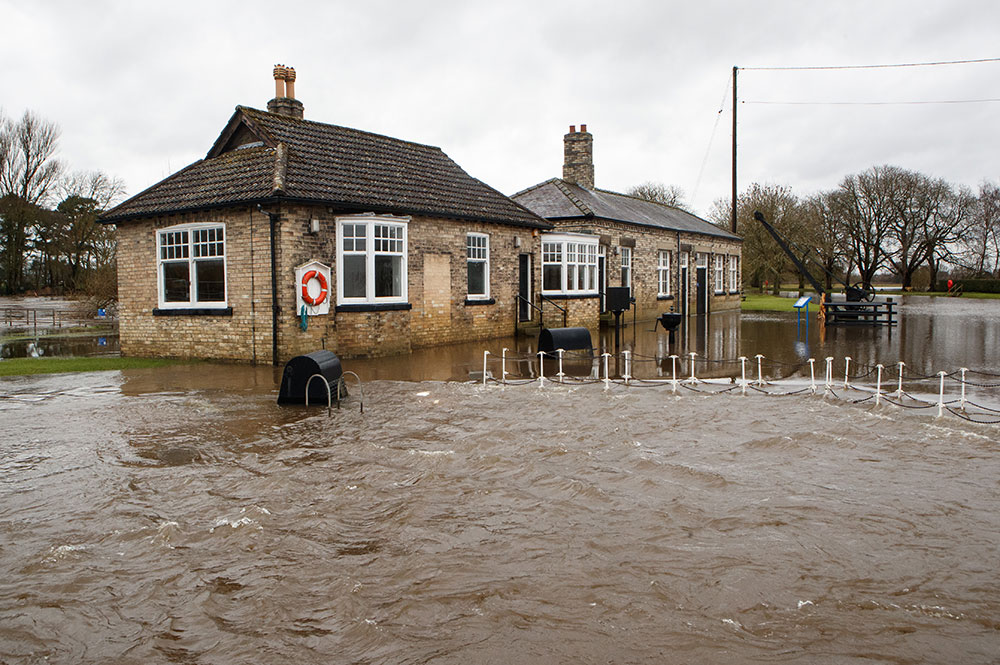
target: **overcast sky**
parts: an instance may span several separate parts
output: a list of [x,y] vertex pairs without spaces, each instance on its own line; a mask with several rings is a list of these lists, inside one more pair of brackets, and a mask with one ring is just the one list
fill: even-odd
[[332,1],[296,2],[0,0],[0,107],[11,118],[29,109],[62,127],[60,158],[73,170],[100,170],[123,179],[132,195],[205,155],[238,104],[264,108],[275,92],[271,69],[278,62],[297,69],[296,96],[304,103],[306,118],[439,146],[471,174],[508,195],[562,173],[562,137],[570,125],[586,123],[594,136],[596,186],[618,191],[647,180],[680,186],[698,214],[707,215],[713,201],[729,195],[731,171],[731,72],[739,65],[739,189],[753,182],[785,184],[802,196],[834,187],[844,175],[890,163],[974,187],[983,179],[999,180],[998,101],[977,103],[846,105],[842,102],[925,102],[1000,99],[1000,62],[900,69],[775,71],[751,68],[929,62],[1000,58],[1000,2],[974,1],[656,1]]

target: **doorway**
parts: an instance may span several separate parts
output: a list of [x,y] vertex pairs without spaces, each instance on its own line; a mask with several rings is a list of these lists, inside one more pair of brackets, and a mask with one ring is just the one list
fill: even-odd
[[532,313],[530,305],[531,299],[531,254],[521,253],[519,257],[518,286],[518,319],[519,322],[526,322],[532,320]]

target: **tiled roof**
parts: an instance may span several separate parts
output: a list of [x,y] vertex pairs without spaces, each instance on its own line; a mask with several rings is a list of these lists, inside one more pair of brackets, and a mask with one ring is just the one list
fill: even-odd
[[299,201],[312,201],[346,209],[405,214],[419,214],[504,223],[535,228],[548,228],[547,223],[503,194],[467,174],[439,148],[342,127],[284,116],[245,107],[239,107],[208,156],[114,208],[103,217],[103,221],[114,222],[140,217],[263,200],[278,195]]
[[605,190],[584,188],[560,179],[551,179],[515,194],[511,198],[547,220],[596,218],[627,223],[738,240],[739,237],[695,215],[671,206]]

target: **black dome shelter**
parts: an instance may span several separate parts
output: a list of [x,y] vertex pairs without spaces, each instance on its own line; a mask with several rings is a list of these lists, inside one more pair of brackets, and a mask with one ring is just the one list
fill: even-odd
[[[329,385],[329,399],[334,402],[347,393],[342,386],[338,388],[343,375],[343,371],[340,360],[333,352],[326,350],[320,350],[294,357],[287,362],[284,367],[277,404],[306,404],[306,390],[308,385],[308,404],[323,406],[328,404],[327,386]],[[326,382],[317,378],[310,383],[310,378],[317,374],[324,378]]]

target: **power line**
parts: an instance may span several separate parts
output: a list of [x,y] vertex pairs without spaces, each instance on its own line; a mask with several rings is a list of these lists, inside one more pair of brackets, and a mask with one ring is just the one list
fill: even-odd
[[909,67],[939,66],[969,64],[1000,62],[1000,58],[985,58],[983,59],[976,59],[911,63],[854,65],[818,66],[787,66],[765,67],[741,67],[737,69],[748,71],[782,71],[805,70],[842,70],[896,68]]
[[692,195],[692,200],[696,199],[698,193],[706,165],[708,160],[712,145],[719,123],[724,111],[726,101],[729,95],[729,90],[732,80],[732,73],[730,73],[725,86],[724,92],[709,139],[703,159],[697,177]]
[[799,105],[828,106],[855,106],[914,105],[955,104],[988,103],[1000,102],[1000,98],[987,98],[983,99],[951,100],[907,101],[872,101],[868,102],[862,101],[854,102],[846,101],[842,102],[832,101],[778,101],[756,100],[742,100],[741,103],[746,104],[771,105]]

